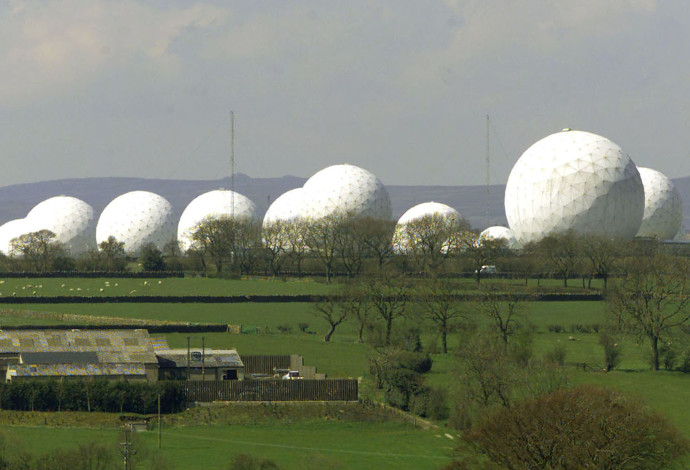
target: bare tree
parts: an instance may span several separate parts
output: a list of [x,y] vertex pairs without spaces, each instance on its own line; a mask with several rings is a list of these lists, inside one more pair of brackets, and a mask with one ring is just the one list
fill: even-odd
[[481,280],[483,266],[493,264],[493,260],[498,254],[507,250],[507,240],[503,239],[490,239],[488,238],[474,239],[467,236],[462,237],[465,248],[463,252],[464,256],[471,261],[472,266],[477,284],[479,284]]
[[207,218],[201,222],[192,230],[191,237],[191,249],[203,258],[206,254],[212,259],[218,273],[222,272],[225,265],[230,259],[232,254],[234,231],[234,225],[230,218]]
[[265,252],[268,265],[274,275],[278,275],[285,260],[287,253],[288,242],[286,230],[289,229],[290,222],[281,220],[277,220],[262,226],[262,244]]
[[490,320],[493,329],[502,342],[505,348],[507,348],[510,338],[516,332],[519,327],[519,318],[521,305],[518,297],[510,294],[506,294],[502,296],[494,289],[488,288],[484,290],[480,307]]
[[429,272],[436,271],[444,262],[450,256],[461,250],[465,243],[462,233],[469,230],[469,223],[463,219],[459,220],[438,214],[432,214],[411,221],[397,228],[394,237],[394,244],[400,252],[407,255],[415,264],[418,270],[422,272]]
[[627,269],[627,273],[611,291],[607,297],[609,308],[622,331],[630,333],[638,337],[648,339],[651,351],[651,370],[659,370],[659,343],[664,341],[690,321],[690,297],[688,297],[688,266],[686,261],[677,259],[672,261],[660,256],[649,260],[637,260]]
[[464,303],[458,302],[454,297],[457,291],[455,284],[448,278],[433,277],[420,284],[417,295],[420,306],[420,311],[424,317],[431,320],[436,325],[441,336],[443,354],[448,353],[447,340],[447,336],[453,321],[464,317],[465,313],[463,307]]
[[392,328],[394,320],[405,315],[409,294],[409,289],[406,283],[402,279],[392,277],[384,273],[379,277],[372,277],[368,279],[366,286],[367,295],[374,310],[385,323],[385,345],[390,345]]
[[344,217],[338,214],[332,214],[321,218],[307,221],[306,229],[304,235],[304,240],[309,249],[322,263],[326,271],[326,281],[330,284],[333,273],[338,253],[338,248],[337,233]]
[[567,287],[569,276],[574,272],[581,255],[579,238],[572,230],[561,234],[551,234],[542,239],[538,244],[538,248],[551,263],[556,272],[563,278],[564,286]]
[[587,261],[590,268],[590,274],[588,287],[591,287],[591,282],[593,277],[598,276],[602,278],[604,283],[604,289],[608,288],[608,280],[611,274],[620,260],[623,252],[623,246],[627,243],[623,240],[604,236],[588,235],[581,238],[582,254]]

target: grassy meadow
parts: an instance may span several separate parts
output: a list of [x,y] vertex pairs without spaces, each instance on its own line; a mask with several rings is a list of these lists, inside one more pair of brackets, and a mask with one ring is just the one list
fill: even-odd
[[[441,430],[424,431],[399,423],[353,423],[320,420],[305,422],[283,422],[194,426],[167,426],[164,430],[163,455],[178,463],[179,468],[223,468],[234,453],[243,452],[272,458],[283,468],[313,468],[313,462],[343,462],[343,468],[439,468],[446,462],[454,442]],[[368,346],[357,342],[357,323],[349,320],[339,326],[330,343],[322,341],[328,324],[316,315],[312,303],[236,303],[196,304],[162,303],[50,304],[38,302],[34,304],[3,304],[0,310],[0,325],[52,323],[34,318],[21,318],[25,310],[97,316],[177,321],[242,324],[244,333],[167,334],[167,340],[172,347],[185,347],[189,335],[194,346],[200,346],[202,335],[208,347],[234,347],[242,354],[301,354],[306,362],[331,377],[367,377]],[[608,321],[605,301],[563,301],[559,302],[522,302],[521,316],[534,325],[534,357],[541,358],[558,347],[564,350],[568,381],[573,384],[592,383],[619,389],[641,398],[653,408],[665,414],[690,438],[690,408],[684,405],[690,400],[690,375],[665,371],[649,372],[649,349],[646,343],[638,343],[632,338],[621,338],[622,360],[617,370],[607,373],[601,371],[604,357],[597,330]],[[31,292],[41,288],[40,295],[125,295],[135,289],[137,295],[323,294],[335,291],[336,287],[319,282],[263,279],[231,280],[194,278],[153,280],[131,279],[6,279],[0,286],[3,295],[31,284]],[[422,346],[430,352],[434,362],[433,369],[426,377],[427,384],[452,389],[455,363],[454,354],[439,354],[440,339],[431,322],[419,319],[419,306],[410,303],[408,319],[395,320],[394,330],[421,324]],[[35,451],[49,450],[51,446],[73,445],[86,436],[115,442],[117,430],[100,430],[92,434],[80,428],[39,427],[13,427],[11,431],[38,444]],[[465,316],[480,325],[489,321],[475,302],[464,302],[462,306]],[[503,288],[519,289],[524,281],[492,281]],[[451,350],[458,347],[462,335],[454,333],[448,338]],[[144,433],[141,438],[155,448],[155,433]],[[459,280],[459,290],[474,288],[472,280]],[[552,280],[541,284],[560,286],[562,281]],[[572,280],[575,292],[579,282]]]

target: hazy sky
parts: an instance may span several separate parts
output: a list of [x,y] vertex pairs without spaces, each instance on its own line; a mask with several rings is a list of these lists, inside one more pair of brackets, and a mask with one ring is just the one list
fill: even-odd
[[229,174],[230,110],[236,113],[236,170],[254,177],[294,175],[307,177],[327,165],[349,162],[373,171],[385,184],[485,184],[486,114],[491,115],[491,183],[504,183],[515,160],[533,142],[566,126],[602,134],[620,145],[638,165],[652,167],[673,177],[690,175],[690,2],[679,0],[585,0],[569,1],[530,0],[246,1],[68,1],[0,1],[0,185],[61,178],[100,176],[133,176],[185,179],[216,179]]

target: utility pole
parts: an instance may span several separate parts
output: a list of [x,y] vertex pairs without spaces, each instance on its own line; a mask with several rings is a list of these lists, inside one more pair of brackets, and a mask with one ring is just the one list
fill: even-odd
[[190,379],[190,363],[191,359],[190,340],[190,336],[187,336],[187,369],[186,380],[189,381]]
[[131,456],[136,455],[136,451],[132,450],[132,444],[130,439],[131,427],[130,425],[126,424],[124,430],[124,442],[121,442],[120,444],[122,448],[121,453],[123,457],[123,465],[124,470],[131,470]]
[[157,398],[158,410],[158,449],[161,449],[161,400],[161,396],[159,391]]
[[230,157],[231,163],[231,203],[231,217],[234,222],[235,216],[235,153],[234,149],[235,143],[235,132],[234,115],[234,111],[231,111],[231,153]]
[[485,209],[486,223],[487,229],[490,223],[489,221],[490,189],[490,119],[488,113],[486,116],[486,205]]

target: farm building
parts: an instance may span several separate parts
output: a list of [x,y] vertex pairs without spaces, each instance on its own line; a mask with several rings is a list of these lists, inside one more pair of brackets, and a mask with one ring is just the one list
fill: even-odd
[[41,329],[0,331],[0,374],[4,373],[7,381],[45,378],[83,378],[87,377],[155,382],[160,379],[184,379],[188,377],[194,380],[234,380],[243,378],[244,366],[236,350],[190,349],[170,349],[164,339],[150,337],[146,329],[108,330],[61,330]]

